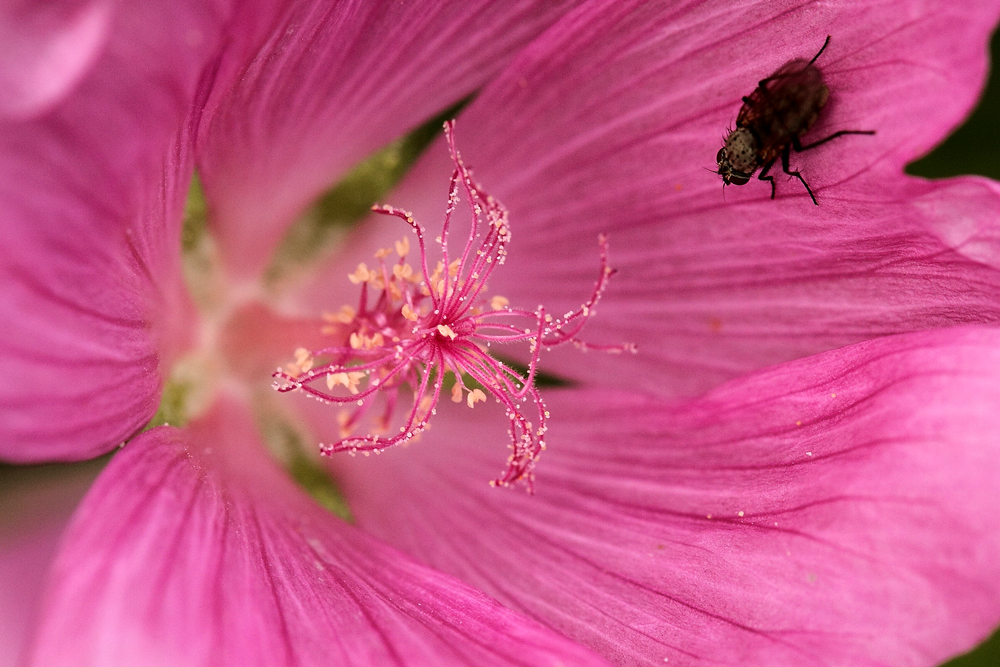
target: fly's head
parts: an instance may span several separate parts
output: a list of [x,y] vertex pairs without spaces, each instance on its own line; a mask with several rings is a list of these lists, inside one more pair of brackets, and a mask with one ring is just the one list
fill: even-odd
[[722,147],[717,154],[718,172],[725,184],[745,185],[759,166],[757,155],[757,142],[753,134],[747,128],[738,128],[728,134]]

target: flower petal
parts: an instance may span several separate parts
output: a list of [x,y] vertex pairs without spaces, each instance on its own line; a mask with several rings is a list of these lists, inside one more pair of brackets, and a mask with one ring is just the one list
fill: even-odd
[[[1000,190],[979,178],[932,184],[902,176],[902,166],[937,142],[972,106],[986,72],[985,45],[998,13],[997,3],[908,2],[867,5],[860,20],[857,3],[642,3],[589,3],[548,30],[469,105],[457,128],[458,144],[483,186],[509,208],[513,239],[506,271],[498,272],[491,286],[515,303],[564,313],[586,298],[597,274],[597,234],[608,233],[611,263],[619,270],[585,336],[599,343],[637,342],[640,354],[631,359],[591,355],[584,364],[573,350],[558,351],[543,361],[552,371],[572,377],[672,393],[696,393],[749,370],[876,336],[956,323],[994,322],[1000,319],[998,263],[968,254],[964,240],[997,237]],[[800,184],[777,173],[778,198],[771,202],[766,182],[725,189],[712,171],[725,127],[732,126],[744,95],[785,60],[814,55],[828,32],[833,39],[819,60],[833,95],[811,139],[842,129],[877,129],[876,137],[849,136],[792,157],[793,168],[801,167],[821,205],[814,207]],[[388,202],[412,210],[424,223],[438,219],[446,201],[441,192],[450,168],[439,144]]]
[[273,9],[243,12],[234,30],[234,45],[222,63],[202,127],[200,165],[223,250],[233,272],[250,276],[261,269],[291,219],[357,161],[472,93],[507,63],[512,56],[579,0],[497,2],[428,0],[414,3],[356,1],[331,4],[321,0],[303,0],[280,8],[281,14],[263,20]]
[[60,550],[30,665],[296,665],[605,664],[585,649],[518,615],[456,580],[426,568],[322,510],[289,480],[266,455],[247,413],[237,404],[222,400],[209,415],[186,431],[163,427],[146,433],[116,455],[80,508]]
[[982,640],[1000,620],[1000,479],[995,472],[1000,461],[1000,330],[953,329],[874,340],[779,366],[724,385],[702,398],[681,404],[622,393],[566,390],[550,394],[549,446],[537,469],[536,496],[499,492],[483,483],[502,465],[502,414],[441,414],[425,441],[369,459],[335,458],[357,523],[426,562],[481,588],[510,607],[537,618],[620,663],[783,665],[932,665]]
[[37,612],[46,575],[53,559],[62,533],[73,511],[102,467],[100,461],[70,466],[48,466],[30,467],[0,466],[0,665],[16,665],[25,647],[29,627]]
[[179,274],[179,223],[191,165],[184,126],[204,62],[218,41],[219,8],[204,2],[178,3],[172,0],[121,5],[104,54],[75,92],[50,113],[31,121],[4,123],[0,129],[0,283],[5,287],[0,307],[0,408],[0,457],[17,461],[87,458],[109,450],[140,428],[155,413],[159,389],[158,366],[183,344],[186,299]]
[[113,3],[109,0],[61,0],[47,3],[9,2],[0,7],[0,116],[24,118],[41,112],[57,102],[72,89],[98,57],[105,43],[112,17]]

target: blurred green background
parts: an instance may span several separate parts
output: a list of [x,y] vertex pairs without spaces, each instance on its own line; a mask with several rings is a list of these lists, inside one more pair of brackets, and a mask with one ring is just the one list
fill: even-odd
[[[909,165],[907,173],[930,178],[941,178],[966,174],[977,174],[1000,180],[1000,140],[997,133],[1000,128],[1000,77],[995,67],[990,75],[988,84],[978,105],[966,122],[953,133],[946,141],[925,157]],[[946,667],[1000,667],[1000,630],[979,648],[966,655],[946,663]],[[992,63],[1000,63],[1000,30],[993,35],[990,46]]]

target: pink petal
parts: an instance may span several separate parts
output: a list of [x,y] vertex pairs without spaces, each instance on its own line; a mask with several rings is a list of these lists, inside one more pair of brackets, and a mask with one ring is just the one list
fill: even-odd
[[234,44],[223,59],[202,128],[200,162],[224,252],[235,274],[252,275],[262,267],[291,219],[357,161],[473,92],[506,64],[516,52],[579,0],[495,2],[429,0],[413,3],[360,0],[332,4],[321,0],[305,0],[281,7],[279,16],[270,8],[242,12],[233,32]]
[[55,554],[59,539],[73,511],[102,467],[99,463],[89,463],[76,466],[24,468],[9,466],[0,467],[0,606],[0,665],[15,665],[25,647],[29,626],[36,614],[46,574]]
[[485,664],[562,665],[605,664],[583,648],[506,609],[478,591],[421,565],[320,509],[279,470],[262,448],[249,415],[239,405],[225,401],[188,431],[163,427],[146,433],[115,456],[77,513],[60,552],[29,664],[118,665],[418,665]]
[[981,640],[1000,620],[1000,479],[995,472],[1000,461],[1000,330],[966,328],[882,338],[779,366],[724,385],[700,399],[680,404],[626,393],[565,390],[550,393],[549,446],[538,467],[535,496],[497,491],[484,484],[503,464],[503,415],[458,407],[441,416],[422,442],[369,459],[334,458],[359,524],[424,561],[477,586],[510,607],[541,620],[620,663],[780,665],[933,665]]
[[28,122],[9,122],[0,127],[0,282],[5,288],[0,303],[0,405],[0,457],[17,461],[87,458],[115,447],[150,419],[158,403],[160,363],[175,354],[186,338],[186,300],[179,274],[179,223],[191,167],[183,130],[203,64],[216,43],[220,16],[211,3],[171,1],[122,5],[104,53],[75,93],[49,114]]
[[[540,302],[556,313],[576,307],[588,294],[597,272],[597,234],[608,233],[612,265],[619,269],[586,336],[597,343],[636,342],[641,353],[631,360],[592,354],[584,364],[572,349],[552,354],[549,369],[577,378],[673,393],[694,393],[752,369],[872,337],[958,323],[1000,320],[1000,266],[996,243],[966,241],[997,238],[1000,194],[993,183],[974,178],[934,184],[902,176],[901,166],[931,147],[968,112],[981,88],[986,69],[986,42],[997,17],[997,3],[884,3],[859,9],[856,3],[689,3],[590,3],[553,26],[475,99],[458,123],[457,142],[485,188],[510,208],[513,237],[507,268],[493,279],[492,289],[531,309]],[[778,198],[771,202],[766,182],[726,189],[712,170],[723,133],[758,80],[791,58],[815,55],[827,33],[833,38],[820,60],[833,95],[825,116],[808,136],[819,137],[838,129],[876,129],[876,137],[848,136],[792,158],[814,187],[820,206],[813,206],[801,185],[778,174]],[[425,224],[440,218],[449,166],[443,146],[437,146],[388,203],[413,210]]]
[[72,89],[95,61],[105,44],[112,17],[113,3],[109,0],[65,0],[41,3],[15,0],[0,7],[0,116],[23,118],[40,113],[57,102]]

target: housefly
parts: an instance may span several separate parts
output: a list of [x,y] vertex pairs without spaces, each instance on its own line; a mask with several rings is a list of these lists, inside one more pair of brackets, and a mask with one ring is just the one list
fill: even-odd
[[767,181],[771,184],[771,198],[775,198],[775,182],[768,172],[780,156],[784,174],[796,177],[805,188],[814,204],[818,204],[812,190],[799,171],[791,171],[789,167],[790,149],[799,152],[814,148],[840,136],[855,134],[874,135],[874,131],[842,130],[808,144],[801,144],[801,138],[816,122],[829,97],[829,89],[823,79],[822,71],[814,64],[831,41],[828,35],[823,45],[811,60],[795,59],[784,64],[770,76],[762,80],[751,94],[742,98],[743,104],[736,119],[736,128],[728,133],[717,155],[718,172],[725,184],[745,185],[759,168],[758,180]]

